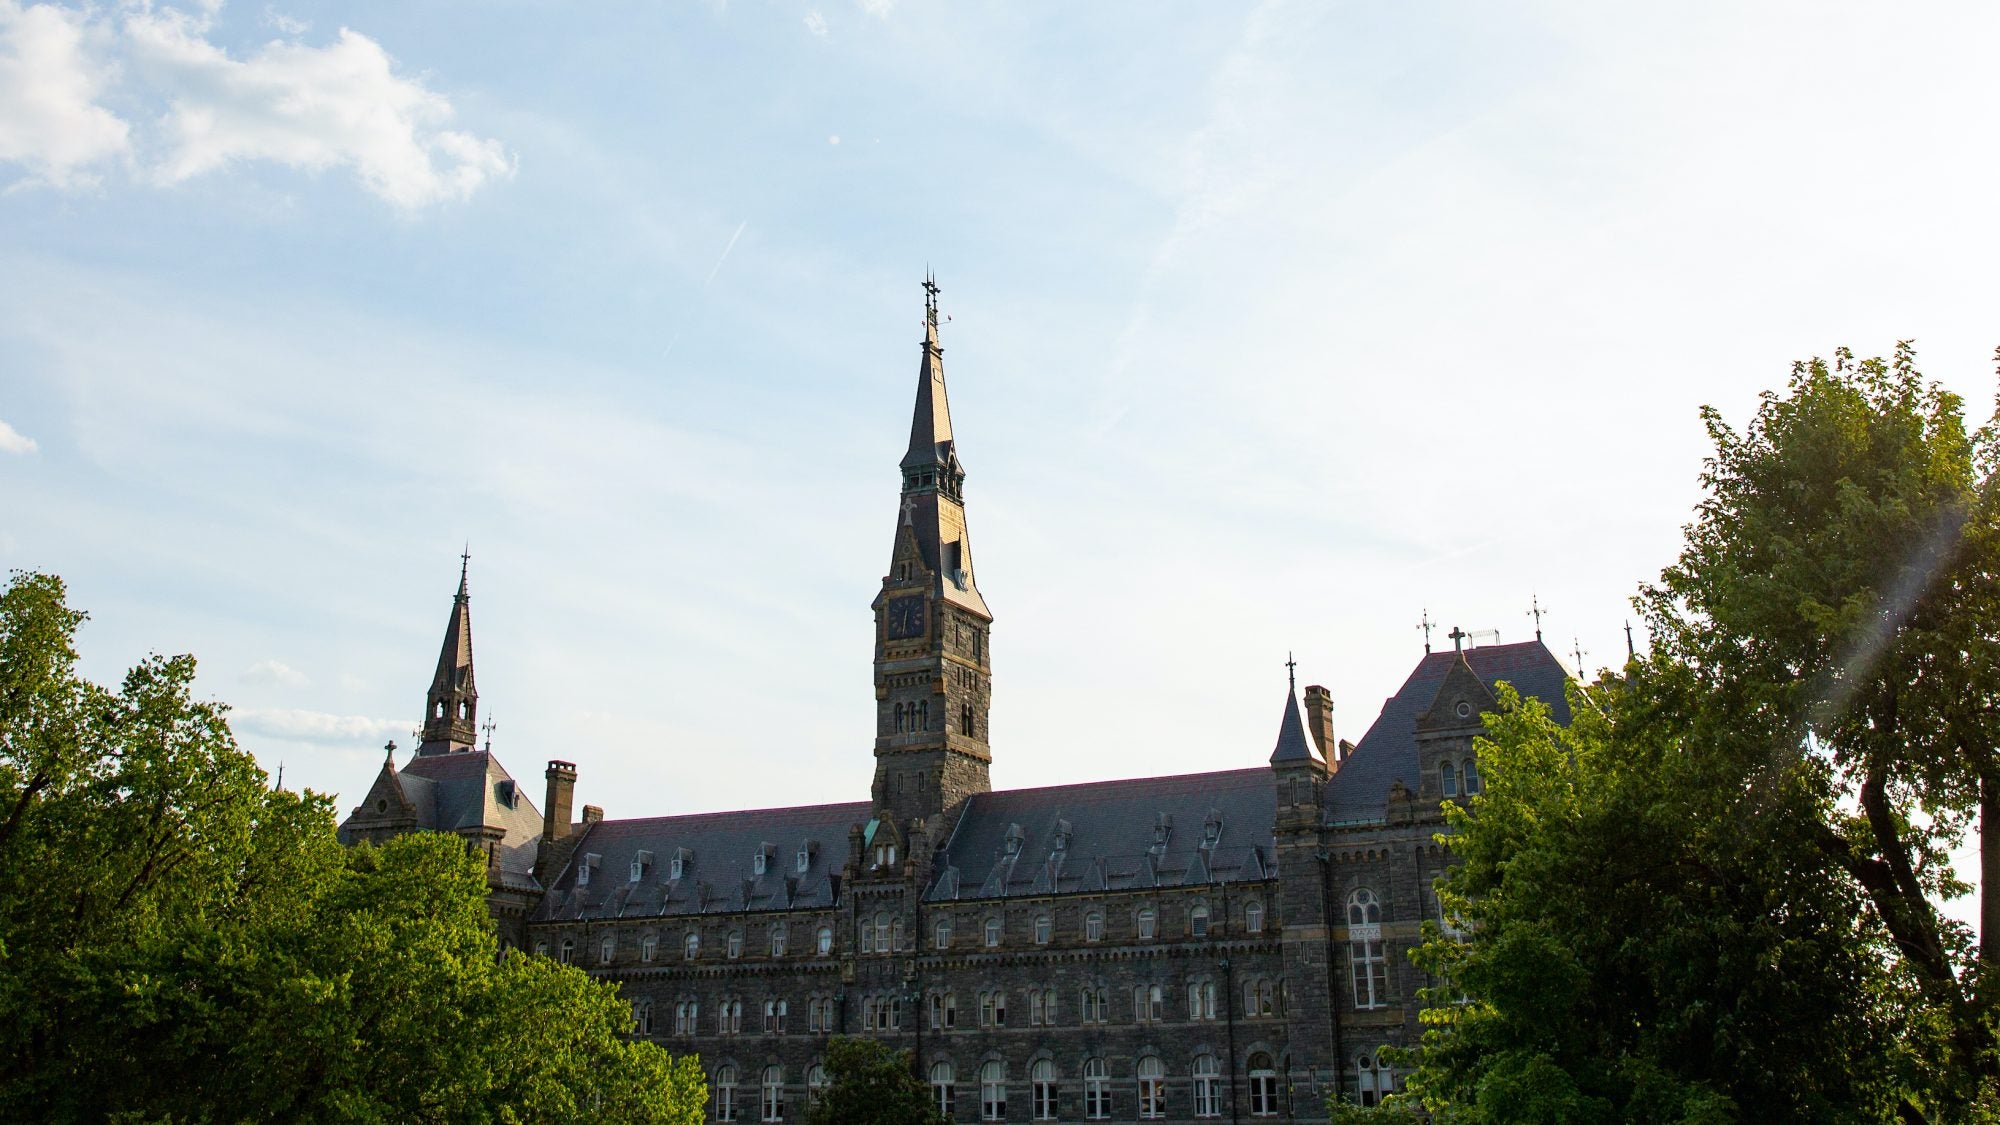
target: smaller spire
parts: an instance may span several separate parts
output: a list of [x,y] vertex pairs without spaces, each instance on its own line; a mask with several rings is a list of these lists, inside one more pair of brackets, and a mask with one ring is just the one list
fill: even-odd
[[[1295,762],[1317,763],[1318,760],[1311,749],[1295,690],[1288,690],[1285,708],[1277,741],[1269,761],[1273,765]],[[1292,662],[1288,660],[1288,667],[1292,666]]]
[[1543,638],[1542,619],[1546,612],[1546,608],[1539,606],[1538,591],[1531,599],[1531,608],[1528,614],[1535,620],[1535,637],[1539,643]]
[[1432,652],[1431,633],[1436,624],[1428,618],[1428,612],[1426,607],[1422,612],[1418,628],[1422,631],[1424,638],[1424,650],[1427,655]]

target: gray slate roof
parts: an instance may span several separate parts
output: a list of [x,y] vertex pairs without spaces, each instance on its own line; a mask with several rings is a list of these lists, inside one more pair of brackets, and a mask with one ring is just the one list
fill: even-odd
[[[1415,719],[1429,707],[1460,653],[1437,652],[1426,655],[1402,686],[1385,703],[1379,717],[1329,780],[1326,797],[1328,824],[1377,823],[1385,817],[1389,785],[1400,778],[1413,792],[1419,787],[1418,754],[1415,739]],[[1568,724],[1570,716],[1564,689],[1570,675],[1556,657],[1539,641],[1467,649],[1462,655],[1473,673],[1489,688],[1504,680],[1525,696],[1543,700],[1559,723]]]
[[1275,782],[1267,766],[1249,769],[983,793],[971,797],[946,849],[945,865],[925,895],[928,902],[1267,879],[1275,870]]
[[[507,884],[534,889],[532,874],[544,821],[526,792],[493,756],[482,750],[415,756],[396,776],[424,828],[447,831],[494,825],[506,829],[500,847],[500,867]],[[505,798],[512,792],[512,804]]]
[[[556,875],[536,917],[542,920],[599,919],[826,907],[836,902],[839,874],[846,862],[850,827],[869,820],[872,808],[866,801],[839,804],[605,821],[584,825],[568,864]],[[770,857],[763,876],[755,875],[755,855],[768,844]],[[642,852],[650,853],[639,880],[631,880],[632,861]],[[671,861],[678,852],[683,858],[682,878],[671,879]],[[803,845],[811,852],[806,871],[798,871],[797,855]],[[579,886],[579,867],[594,865],[586,885]]]

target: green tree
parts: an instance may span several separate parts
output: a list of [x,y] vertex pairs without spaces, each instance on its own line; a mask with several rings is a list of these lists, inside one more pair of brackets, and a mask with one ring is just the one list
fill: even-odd
[[229,733],[223,706],[192,699],[193,660],[150,657],[114,693],[77,676],[74,634],[84,615],[68,608],[56,578],[26,573],[0,593],[0,930],[0,1117],[13,1120],[428,1122],[700,1121],[706,1094],[696,1063],[630,1040],[630,1011],[613,989],[570,967],[499,951],[486,910],[483,866],[455,836],[419,835],[349,851],[335,843],[329,799],[274,790]]
[[[1989,1120],[1996,1104],[1992,969],[2000,942],[2000,811],[1993,753],[2000,701],[2000,545],[1995,426],[1968,433],[1959,400],[1922,379],[1906,343],[1888,360],[1800,363],[1784,394],[1767,394],[1744,434],[1703,412],[1715,449],[1681,557],[1635,599],[1654,633],[1655,653],[1573,697],[1569,729],[1510,696],[1480,748],[1487,792],[1450,816],[1456,866],[1440,889],[1469,939],[1433,932],[1416,959],[1435,979],[1411,1091],[1442,1121]],[[1983,821],[1983,950],[1937,912],[1940,898],[1965,892],[1946,855],[1974,819]]]
[[807,1125],[941,1125],[946,1120],[936,1113],[929,1090],[915,1073],[911,1052],[894,1050],[873,1039],[837,1036],[828,1042],[825,1058],[828,1086],[806,1115]]

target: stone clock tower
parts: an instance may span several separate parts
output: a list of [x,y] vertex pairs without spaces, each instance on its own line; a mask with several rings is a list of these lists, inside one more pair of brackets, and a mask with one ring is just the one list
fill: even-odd
[[909,447],[901,462],[901,499],[890,569],[873,604],[876,622],[874,681],[878,709],[873,800],[877,814],[899,838],[921,817],[933,844],[945,841],[967,795],[989,791],[990,613],[975,583],[963,497],[964,472],[955,450],[938,336],[937,286],[927,277],[924,342]]

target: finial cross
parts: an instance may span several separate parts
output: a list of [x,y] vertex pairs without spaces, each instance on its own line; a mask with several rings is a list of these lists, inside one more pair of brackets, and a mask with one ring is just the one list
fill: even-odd
[[1424,636],[1424,646],[1426,654],[1431,653],[1431,632],[1435,625],[1428,617],[1427,607],[1423,612],[1420,621],[1419,627]]
[[1585,653],[1580,646],[1580,639],[1573,637],[1573,653],[1580,677],[1585,676],[1585,668],[1584,663]]
[[1546,612],[1546,608],[1539,606],[1538,593],[1531,598],[1531,609],[1528,614],[1534,619],[1536,627],[1536,641],[1542,641],[1542,619]]
[[1454,647],[1455,651],[1462,651],[1464,640],[1470,635],[1460,628],[1456,626],[1447,636],[1454,641]]
[[1296,669],[1297,663],[1292,653],[1288,651],[1288,658],[1285,664],[1288,670],[1288,678],[1292,690],[1296,692]]

